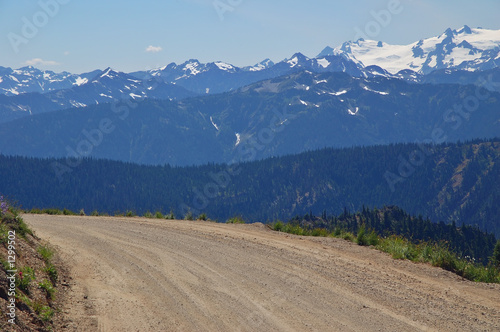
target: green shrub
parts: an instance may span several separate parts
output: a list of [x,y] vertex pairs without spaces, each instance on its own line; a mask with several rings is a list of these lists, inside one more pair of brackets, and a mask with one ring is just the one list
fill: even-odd
[[18,235],[23,238],[26,239],[26,235],[28,234],[33,236],[33,232],[32,231],[20,216],[16,216],[15,220],[16,222],[13,227],[16,231],[16,235]]
[[54,300],[55,298],[55,289],[52,283],[49,281],[45,279],[43,281],[38,284],[41,289],[45,291],[47,299]]
[[8,243],[8,235],[9,229],[4,223],[0,224],[0,243]]
[[392,236],[382,240],[379,245],[378,248],[387,253],[391,254],[394,259],[405,259],[414,260],[414,258],[418,256],[415,250],[415,245],[403,238],[398,236]]
[[327,230],[323,228],[316,228],[312,230],[311,235],[317,237],[327,237],[329,234]]
[[275,222],[272,226],[272,229],[276,231],[283,231],[284,225],[285,224],[281,221],[279,221]]
[[197,220],[201,220],[206,221],[207,219],[207,215],[204,213],[203,213],[199,215],[197,219]]
[[42,214],[43,212],[43,211],[37,208],[32,208],[32,209],[28,211],[31,214]]
[[341,236],[342,239],[352,242],[355,242],[355,238],[353,234],[349,232],[342,232],[340,236]]
[[65,208],[64,208],[62,212],[63,215],[75,215],[77,214],[72,211]]
[[133,217],[137,216],[135,212],[130,210],[127,210],[125,216],[128,217]]
[[358,245],[364,246],[368,245],[368,240],[366,234],[366,229],[364,223],[359,229],[357,235],[356,241]]
[[244,219],[240,216],[236,216],[234,217],[233,217],[227,220],[226,223],[231,224],[245,224],[245,223]]
[[42,213],[50,215],[63,215],[63,211],[59,210],[61,209],[49,208],[47,208],[42,210]]
[[23,291],[24,293],[29,294],[30,292],[29,288],[31,281],[35,279],[35,273],[33,269],[27,266],[21,269],[19,273],[19,277],[17,278],[16,279],[16,284],[17,288]]
[[164,218],[163,214],[159,211],[156,211],[155,216],[155,218],[159,219],[163,219]]
[[494,248],[494,250],[492,256],[490,257],[490,261],[492,265],[498,269],[500,269],[500,239],[496,244]]
[[176,219],[175,218],[175,216],[173,212],[171,210],[170,213],[165,215],[165,219],[172,220]]
[[185,220],[192,220],[190,221],[194,220],[194,217],[191,211],[188,211],[185,216],[184,219]]
[[46,272],[50,279],[54,284],[57,282],[58,277],[58,273],[56,267],[51,263],[47,263],[44,269],[44,272]]
[[80,216],[85,216],[86,215],[84,209],[82,208],[79,213]]
[[97,210],[93,210],[95,211],[92,211],[91,216],[99,216],[99,212]]
[[33,306],[35,313],[39,315],[42,320],[42,321],[47,322],[51,320],[54,314],[54,310],[48,306],[46,306],[43,304],[39,302],[35,302]]
[[305,230],[303,228],[298,225],[290,225],[289,223],[285,225],[283,229],[284,232],[296,235],[307,235]]
[[49,263],[52,258],[54,254],[54,252],[47,246],[39,246],[37,250],[37,251],[42,257],[45,262],[45,263]]
[[379,236],[374,232],[376,231],[371,231],[368,235],[367,237],[368,245],[372,246],[376,246],[378,245],[380,240]]
[[144,215],[145,218],[153,218],[153,214],[149,211],[147,211]]

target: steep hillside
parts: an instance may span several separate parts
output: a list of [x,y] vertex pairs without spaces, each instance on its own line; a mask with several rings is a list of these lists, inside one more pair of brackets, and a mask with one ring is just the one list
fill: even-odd
[[65,275],[60,266],[56,267],[55,262],[59,263],[54,251],[37,237],[25,223],[22,217],[18,214],[18,210],[9,205],[2,195],[0,197],[1,208],[0,216],[0,330],[12,332],[37,331],[53,331],[55,319],[59,319],[60,300],[65,292],[63,287],[68,286]]

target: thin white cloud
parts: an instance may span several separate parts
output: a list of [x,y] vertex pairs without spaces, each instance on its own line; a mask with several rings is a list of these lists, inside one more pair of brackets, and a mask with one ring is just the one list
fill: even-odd
[[55,62],[57,61],[44,60],[40,58],[33,58],[33,59],[25,61],[23,64],[27,66],[36,66],[40,65],[47,66],[56,66],[60,64],[61,63]]
[[145,51],[151,53],[156,53],[162,51],[162,47],[158,46],[153,46],[151,45],[147,47]]
[[66,51],[63,53],[65,57],[66,56],[67,56],[71,53],[68,51]]

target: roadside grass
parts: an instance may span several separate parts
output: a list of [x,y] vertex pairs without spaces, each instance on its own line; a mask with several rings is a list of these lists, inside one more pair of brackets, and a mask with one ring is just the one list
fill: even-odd
[[42,303],[37,301],[33,304],[33,308],[34,310],[44,322],[49,322],[52,318],[54,315],[54,310],[48,306],[47,306]]
[[51,248],[45,245],[46,246],[42,246],[38,247],[37,251],[41,256],[45,263],[44,271],[49,277],[50,280],[54,285],[57,281],[58,275],[56,267],[52,264],[51,260],[54,254],[54,253]]
[[340,238],[357,244],[363,246],[371,246],[376,249],[390,254],[395,259],[409,260],[418,263],[426,263],[450,271],[471,281],[489,283],[500,283],[500,268],[496,267],[492,264],[485,266],[465,257],[461,257],[449,249],[446,243],[440,243],[424,242],[416,244],[400,236],[379,237],[374,231],[368,231],[363,224],[356,234],[346,232],[339,228],[334,229],[332,233],[323,228],[308,229],[304,228],[299,225],[292,225],[278,221],[270,226],[275,231],[305,236],[315,236]]
[[46,294],[47,299],[54,300],[55,298],[55,289],[51,281],[44,279],[43,281],[38,284],[38,285]]
[[226,221],[227,224],[244,224],[246,223],[244,219],[240,216],[236,216],[231,218]]
[[[15,293],[16,301],[28,307],[20,310],[28,310],[32,317],[28,318],[34,322],[43,322],[41,326],[37,323],[40,331],[49,331],[53,330],[52,319],[55,313],[54,309],[52,308],[56,293],[55,287],[57,279],[57,272],[56,268],[52,263],[52,259],[55,253],[47,246],[40,246],[36,247],[36,251],[39,255],[37,260],[33,255],[31,251],[23,248],[28,247],[35,249],[36,238],[28,238],[28,235],[34,236],[34,234],[24,221],[20,214],[23,211],[7,202],[1,195],[0,198],[1,203],[0,218],[0,243],[6,249],[10,250],[11,240],[16,248],[16,254],[20,258],[16,260],[17,275],[15,279]],[[74,213],[69,210],[45,209],[43,210],[35,209],[29,212],[38,214],[43,213],[55,215],[73,215]],[[3,255],[0,258],[0,269],[7,271],[12,269],[12,266]],[[38,260],[40,264],[40,257],[45,266],[34,263]],[[45,294],[45,299],[39,297],[40,294]],[[24,245],[20,244],[24,241]]]

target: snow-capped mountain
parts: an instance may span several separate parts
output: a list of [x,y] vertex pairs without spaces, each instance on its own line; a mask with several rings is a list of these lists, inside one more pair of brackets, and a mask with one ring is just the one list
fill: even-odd
[[94,77],[87,83],[67,89],[51,92],[47,94],[48,98],[66,108],[73,107],[84,107],[88,105],[103,103],[107,103],[118,100],[131,99],[157,98],[162,99],[174,99],[192,96],[195,94],[189,92],[182,88],[153,79],[147,80],[140,80],[130,75],[107,68]]
[[[443,69],[468,72],[489,70],[495,68],[500,68],[500,30],[490,30],[465,26],[458,30],[447,29],[444,33],[438,36],[421,40],[408,45],[391,45],[381,41],[365,40],[349,41],[336,48],[327,47],[315,58],[309,58],[299,52],[277,63],[267,59],[252,66],[238,67],[222,61],[203,63],[193,58],[181,64],[172,63],[166,66],[152,70],[129,73],[129,79],[144,81],[160,78],[165,83],[177,85],[198,94],[211,94],[232,91],[240,87],[262,80],[277,77],[301,70],[316,72],[345,72],[352,76],[369,78],[380,76],[398,78],[417,83],[426,81],[423,76]],[[81,86],[88,84],[102,72],[98,70],[82,74],[72,74],[67,72],[57,73],[50,71],[42,71],[31,66],[17,69],[0,67],[0,94],[11,96],[32,92],[45,93]],[[120,75],[109,79],[106,84],[112,84],[113,79],[118,79]],[[460,82],[466,84],[472,82]]]
[[136,72],[129,74],[139,79],[154,78],[161,78],[164,82],[176,84],[196,93],[203,94],[211,94],[232,91],[236,89],[261,80],[277,77],[299,71],[306,70],[314,72],[345,72],[352,76],[362,76],[360,69],[356,64],[343,54],[337,55],[328,55],[324,57],[316,58],[309,58],[300,53],[296,53],[288,59],[275,63],[268,59],[264,60],[256,65],[240,68],[224,62],[216,62],[203,64],[194,59],[185,62],[179,65],[172,63],[164,67],[144,72]]
[[471,29],[467,25],[458,30],[447,29],[444,33],[439,36],[420,40],[408,45],[391,45],[381,41],[367,40],[349,41],[334,49],[328,47],[320,53],[320,56],[339,54],[343,54],[353,61],[364,67],[376,65],[394,75],[403,70],[410,70],[425,75],[440,69],[451,69],[471,71],[484,70],[500,67],[500,30],[491,30],[479,28]]
[[69,108],[78,108],[130,99],[135,100],[142,100],[147,98],[156,99],[181,99],[197,95],[177,85],[164,82],[160,79],[153,78],[140,80],[130,75],[107,68],[89,79],[87,78],[80,84],[74,84],[69,88],[42,93],[27,93],[10,96],[0,95],[0,123],[17,119],[26,116]]
[[259,71],[267,69],[273,66],[274,66],[275,63],[268,58],[266,58],[266,59],[252,66],[243,67],[242,69],[248,71]]
[[87,73],[77,75],[66,72],[58,73],[51,71],[42,71],[32,66],[29,66],[15,69],[0,67],[0,94],[10,96],[33,92],[44,93],[52,91],[70,88],[74,86],[78,86],[86,83],[96,75],[100,71],[97,70]]
[[[222,61],[205,63],[192,59],[180,64],[173,63],[157,69],[126,74],[108,68],[78,75],[65,72],[42,71],[31,66],[15,69],[0,67],[0,122],[5,122],[29,115],[67,108],[82,107],[124,99],[179,99],[200,95],[230,92],[257,82],[305,71],[314,73],[343,72],[352,77],[368,79],[373,78],[394,78],[414,83],[430,83],[476,84],[481,75],[500,80],[500,30],[474,29],[465,26],[457,31],[449,29],[439,36],[418,41],[409,45],[390,45],[381,41],[359,40],[355,42],[347,42],[337,48],[326,47],[316,58],[310,58],[300,53],[276,63],[267,58],[254,66],[238,67]],[[500,91],[498,85],[488,85],[488,89]]]

